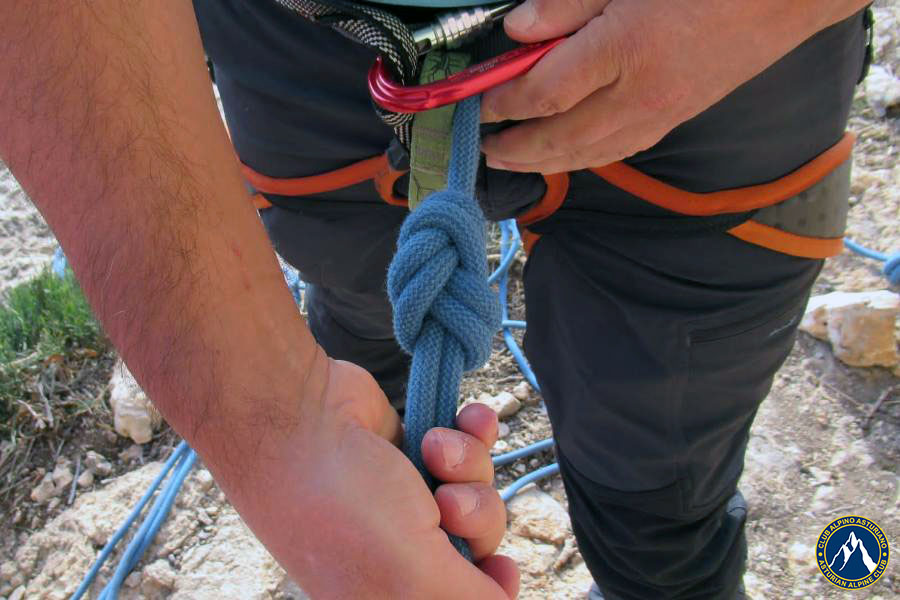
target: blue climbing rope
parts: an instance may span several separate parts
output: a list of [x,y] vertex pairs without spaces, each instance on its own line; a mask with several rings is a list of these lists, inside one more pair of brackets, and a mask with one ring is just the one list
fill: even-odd
[[[404,451],[433,490],[435,484],[424,463],[420,446],[426,432],[434,427],[454,427],[462,373],[482,366],[490,358],[492,338],[500,328],[501,318],[498,300],[488,284],[485,219],[475,198],[475,184],[480,154],[480,97],[472,97],[458,104],[454,118],[447,188],[429,195],[405,220],[398,237],[397,250],[388,271],[387,288],[392,305],[395,335],[400,346],[412,356],[405,412]],[[471,559],[471,554],[465,541],[451,536],[451,541],[462,554]]]
[[[116,570],[114,577],[98,598],[112,599],[116,598],[119,587],[152,541],[169,512],[182,483],[196,460],[196,455],[186,442],[181,441],[131,512],[105,545],[70,600],[78,600],[84,595],[115,548],[140,516],[144,509],[167,476],[172,472],[176,473],[168,483],[149,512],[138,532],[131,541]],[[149,523],[159,523],[155,526],[143,526]],[[167,502],[160,502],[165,498],[172,498]],[[116,579],[118,584],[113,584]]]
[[406,219],[399,234],[397,251],[388,271],[387,288],[393,308],[395,335],[400,346],[412,356],[406,406],[404,451],[429,484],[433,483],[422,458],[421,445],[425,432],[434,427],[453,427],[458,403],[458,391],[463,372],[478,368],[490,358],[492,339],[501,324],[499,303],[487,282],[485,221],[474,195],[475,181],[480,153],[480,98],[475,97],[462,101],[456,108],[447,189],[431,194]]
[[848,238],[845,238],[844,245],[856,254],[885,263],[882,271],[884,275],[892,285],[900,285],[900,251],[896,251],[891,254],[887,254],[876,251],[863,246]]

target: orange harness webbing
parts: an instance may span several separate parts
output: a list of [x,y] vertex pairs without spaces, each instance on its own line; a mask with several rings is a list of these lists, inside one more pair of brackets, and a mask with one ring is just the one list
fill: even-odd
[[[849,159],[855,138],[848,132],[836,145],[793,172],[773,182],[741,188],[709,193],[692,193],[661,182],[621,162],[590,170],[611,184],[643,200],[676,213],[694,216],[708,216],[751,211],[779,204],[810,188]],[[393,169],[386,155],[382,154],[321,175],[296,178],[274,178],[259,173],[242,164],[243,176],[259,192],[253,196],[254,205],[260,210],[273,206],[261,193],[289,196],[307,196],[336,190],[372,180],[379,195],[387,204],[406,207],[407,199],[394,193],[394,183],[407,172]],[[843,238],[819,238],[798,235],[750,220],[729,230],[729,234],[750,243],[783,253],[806,258],[826,258],[841,253]],[[561,207],[567,196],[569,185],[569,173],[544,175],[547,191],[538,203],[517,219],[526,251],[530,252],[540,235],[528,230],[527,226],[549,217]]]
[[[618,162],[590,170],[610,184],[650,203],[679,214],[695,216],[709,216],[732,213],[739,213],[769,207],[788,200],[813,186],[849,159],[855,139],[852,133],[846,133],[838,143],[796,170],[773,182],[711,193],[694,193],[682,190],[646,175],[622,162]],[[840,254],[843,248],[843,238],[822,238],[801,236],[750,220],[729,230],[728,233],[744,241],[782,253],[805,258],[822,259]],[[548,177],[548,195],[519,220],[523,243],[529,253],[541,236],[524,227],[554,213],[561,203],[558,199],[559,189],[550,194],[549,181],[557,175]],[[562,173],[565,177],[567,188],[568,176]]]
[[252,197],[255,207],[260,210],[273,206],[261,193],[286,196],[308,196],[343,189],[372,179],[379,196],[387,203],[398,206],[407,206],[406,198],[398,196],[394,193],[394,183],[407,172],[395,170],[391,165],[385,153],[324,174],[294,178],[274,178],[259,173],[242,163],[241,167],[242,173],[249,184],[259,192]]

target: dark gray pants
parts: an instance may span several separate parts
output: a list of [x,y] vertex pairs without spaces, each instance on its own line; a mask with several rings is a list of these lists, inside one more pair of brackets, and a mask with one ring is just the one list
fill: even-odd
[[[749,427],[792,343],[803,304],[821,264],[755,247],[726,235],[722,220],[689,218],[662,211],[608,185],[589,173],[576,173],[566,203],[557,214],[532,228],[543,233],[526,267],[527,353],[536,371],[552,421],[576,536],[589,569],[610,600],[733,599],[743,570],[745,547],[742,524],[722,516],[741,473]],[[194,0],[205,46],[216,66],[217,80],[237,154],[255,170],[277,178],[318,174],[382,152],[392,135],[373,116],[363,82],[373,54],[331,31],[285,15],[273,3],[236,0]],[[863,61],[864,33],[860,14],[815,36],[772,67],[628,162],[648,174],[694,193],[760,184],[780,178],[840,140]],[[374,373],[390,398],[401,401],[408,362],[394,343],[384,279],[404,210],[382,204],[368,183],[311,199],[269,198],[276,205],[262,214],[277,250],[310,282],[308,311],[313,332],[330,355],[359,363]],[[514,215],[540,194],[541,179],[493,172],[485,179],[484,212],[495,218]]]

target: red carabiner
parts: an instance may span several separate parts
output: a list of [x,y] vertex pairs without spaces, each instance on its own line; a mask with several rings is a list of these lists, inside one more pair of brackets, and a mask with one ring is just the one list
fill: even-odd
[[416,113],[455,103],[483,92],[522,75],[532,68],[537,62],[551,50],[567,38],[563,37],[548,41],[523,46],[468,68],[445,79],[433,83],[415,86],[403,86],[396,83],[388,72],[381,57],[377,58],[368,75],[368,84],[372,98],[380,106],[395,113]]

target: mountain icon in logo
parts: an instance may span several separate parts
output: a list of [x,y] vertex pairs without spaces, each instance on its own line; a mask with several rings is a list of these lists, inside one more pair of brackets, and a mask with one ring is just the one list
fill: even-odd
[[[873,573],[876,569],[878,565],[872,558],[861,539],[857,537],[854,531],[850,531],[847,540],[837,550],[834,554],[828,566],[836,572],[834,573],[840,573],[849,564],[851,564],[849,571],[856,571],[863,566],[869,574]],[[835,564],[841,556],[842,562],[838,565]],[[861,561],[862,565],[857,564]]]
[[861,589],[872,585],[879,580],[884,573],[889,561],[890,550],[887,538],[879,526],[867,518],[856,515],[847,515],[835,519],[824,528],[817,541],[817,566],[825,578],[836,587],[846,589]]

